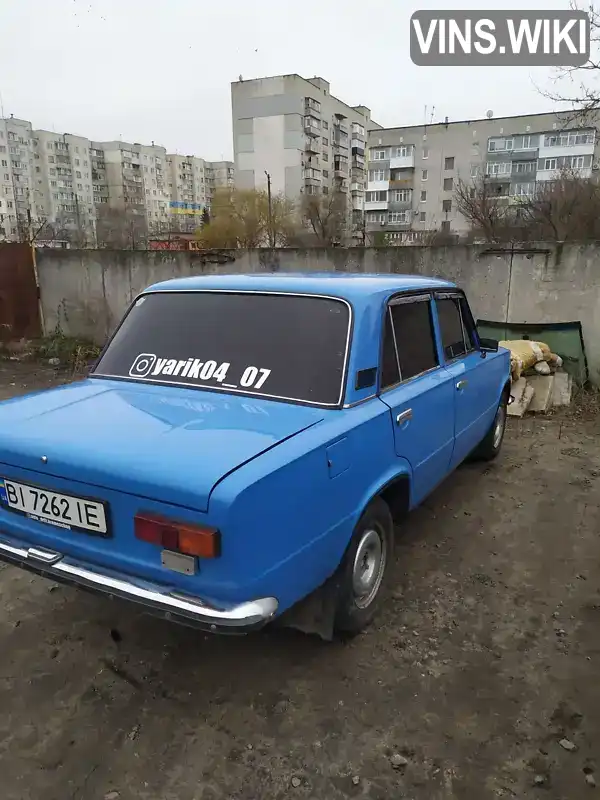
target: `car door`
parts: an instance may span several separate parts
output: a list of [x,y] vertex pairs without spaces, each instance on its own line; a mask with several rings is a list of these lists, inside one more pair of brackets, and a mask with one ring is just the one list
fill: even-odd
[[397,457],[404,457],[411,464],[413,475],[411,490],[411,505],[416,505],[444,478],[448,471],[453,448],[454,428],[454,385],[452,377],[440,363],[433,322],[431,294],[403,295],[391,299],[386,308],[380,382],[380,398],[389,407]]
[[452,378],[454,389],[455,440],[451,463],[452,468],[457,466],[474,450],[484,437],[493,421],[498,401],[496,381],[491,380],[485,357],[479,348],[474,322],[466,299],[462,292],[436,292],[435,303],[439,330],[443,353],[445,368]]

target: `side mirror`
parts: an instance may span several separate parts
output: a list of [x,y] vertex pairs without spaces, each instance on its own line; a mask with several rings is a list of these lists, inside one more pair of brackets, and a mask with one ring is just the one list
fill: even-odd
[[498,340],[487,338],[480,338],[479,341],[480,345],[480,349],[482,353],[487,352],[497,352],[499,348],[499,344]]

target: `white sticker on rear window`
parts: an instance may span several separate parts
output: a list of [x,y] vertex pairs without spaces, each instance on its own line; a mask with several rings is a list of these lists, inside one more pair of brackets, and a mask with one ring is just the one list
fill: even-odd
[[265,383],[271,373],[270,369],[263,368],[250,365],[244,368],[240,374],[234,376],[228,374],[231,366],[228,362],[219,363],[214,360],[203,361],[195,358],[181,359],[172,359],[158,356],[151,353],[140,353],[134,360],[129,370],[129,376],[136,378],[161,379],[178,378],[180,383],[182,378],[187,383],[194,381],[216,382],[227,388],[260,389]]

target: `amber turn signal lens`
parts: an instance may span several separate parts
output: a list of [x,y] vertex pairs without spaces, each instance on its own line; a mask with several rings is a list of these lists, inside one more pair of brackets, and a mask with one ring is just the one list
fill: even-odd
[[218,533],[210,529],[193,528],[185,526],[178,526],[179,540],[179,551],[186,554],[196,556],[203,558],[214,558],[220,555],[219,548],[220,542]]
[[135,515],[134,521],[135,537],[144,541],[161,546],[167,549],[202,558],[215,558],[220,556],[220,535],[218,531],[211,528],[178,523],[161,517],[145,514]]

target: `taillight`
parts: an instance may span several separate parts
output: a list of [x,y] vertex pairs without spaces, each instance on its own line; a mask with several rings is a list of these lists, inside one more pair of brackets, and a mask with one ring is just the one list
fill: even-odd
[[136,538],[167,549],[202,558],[217,558],[220,554],[220,533],[212,528],[175,522],[160,517],[147,514],[137,514],[134,519],[134,528]]

